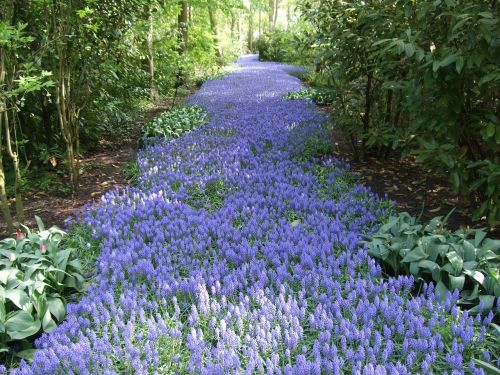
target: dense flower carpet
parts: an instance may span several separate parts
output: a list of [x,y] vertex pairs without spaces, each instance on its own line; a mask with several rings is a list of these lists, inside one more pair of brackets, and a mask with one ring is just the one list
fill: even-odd
[[102,242],[93,283],[82,301],[69,305],[67,321],[37,341],[38,350],[31,365],[24,363],[13,372],[19,374],[256,374],[414,374],[478,372],[464,353],[483,339],[488,317],[482,322],[457,311],[453,294],[439,304],[432,286],[415,296],[411,277],[383,278],[380,267],[357,242],[374,228],[388,206],[365,187],[347,183],[344,163],[330,157],[302,158],[311,142],[328,136],[321,126],[324,119],[310,100],[288,101],[282,95],[302,88],[298,79],[286,73],[293,67],[279,64],[258,62],[254,55],[240,59],[241,69],[219,80],[207,81],[190,102],[207,108],[210,122],[176,140],[156,140],[145,147],[137,156],[141,174],[139,186],[106,194],[97,208],[87,210],[82,220],[93,229],[94,237]]

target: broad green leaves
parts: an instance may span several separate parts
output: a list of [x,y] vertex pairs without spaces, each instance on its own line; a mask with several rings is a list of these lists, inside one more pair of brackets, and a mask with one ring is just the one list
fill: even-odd
[[[29,340],[41,331],[49,332],[65,319],[66,312],[66,301],[65,296],[83,290],[84,279],[82,275],[80,263],[74,257],[74,248],[60,249],[60,244],[66,233],[55,227],[46,230],[42,221],[36,216],[39,232],[32,232],[25,226],[25,233],[19,234],[17,239],[10,238],[0,241],[0,348],[6,348],[18,341]],[[29,357],[30,352],[24,352],[18,355],[24,358]]]
[[203,124],[207,121],[207,113],[203,108],[195,105],[187,105],[173,108],[164,112],[152,121],[144,126],[142,133],[143,133],[143,138],[152,138],[156,137],[171,138],[178,138],[183,134],[190,131]]
[[415,218],[406,213],[401,213],[397,216],[391,217],[386,224],[382,225],[377,232],[361,243],[367,244],[369,254],[390,266],[395,274],[405,273],[414,275],[417,279],[437,282],[436,287],[443,299],[449,291],[457,289],[461,292],[460,304],[476,306],[470,311],[479,312],[479,302],[485,311],[492,309],[495,298],[500,297],[500,241],[486,238],[486,233],[481,230],[457,231],[453,233],[444,228],[445,222],[441,217],[434,218],[425,226],[418,224]]

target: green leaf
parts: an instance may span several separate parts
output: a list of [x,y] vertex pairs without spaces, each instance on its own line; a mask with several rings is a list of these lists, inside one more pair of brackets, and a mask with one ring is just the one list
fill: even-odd
[[500,326],[494,323],[490,323],[490,327],[491,325],[498,333],[500,336]]
[[49,310],[46,310],[42,320],[42,327],[45,332],[51,332],[57,325],[55,321],[52,318],[51,314]]
[[436,285],[436,292],[439,292],[440,296],[440,300],[445,300],[448,292],[450,292],[449,291],[445,284],[441,281],[439,281]]
[[500,249],[500,240],[496,240],[488,238],[483,241],[481,249],[488,249],[496,253],[500,253],[498,252]]
[[480,284],[482,285],[484,283],[485,277],[483,273],[479,271],[473,270],[463,270],[463,273],[469,276]]
[[455,272],[459,272],[462,270],[463,266],[463,260],[458,254],[456,251],[451,251],[446,254],[446,255],[448,259],[452,265]]
[[494,136],[496,128],[496,125],[493,123],[491,122],[487,124],[486,131],[486,136],[490,138]]
[[27,349],[16,353],[16,356],[19,358],[26,360],[26,361],[31,363],[34,355],[36,351],[35,349]]
[[454,289],[462,290],[465,282],[465,276],[462,275],[457,277],[452,275],[448,275],[449,279],[449,282],[450,290],[456,290]]
[[464,64],[464,58],[461,56],[459,56],[455,64],[456,71],[460,74],[463,68]]
[[439,62],[438,67],[439,68],[445,67],[453,63],[458,59],[458,55],[456,54],[453,54],[446,56],[444,59]]
[[430,271],[432,271],[435,269],[440,269],[439,265],[436,263],[432,261],[428,260],[422,260],[418,262],[418,266],[421,268],[426,269]]
[[43,222],[39,216],[35,215],[35,219],[39,230],[40,232],[45,231],[45,227],[43,223]]
[[62,322],[64,320],[66,313],[66,308],[64,303],[61,298],[53,297],[48,297],[48,304],[50,312],[57,320],[58,322]]
[[400,261],[406,263],[418,261],[424,259],[428,257],[428,254],[424,252],[420,246],[418,246],[413,250],[411,251]]
[[491,12],[487,11],[483,12],[478,13],[478,15],[484,18],[492,19],[493,18],[493,14]]
[[23,309],[25,305],[29,302],[29,298],[28,296],[23,290],[19,289],[13,289],[9,290],[5,290],[5,298],[8,299],[14,303],[19,309]]
[[412,57],[415,53],[415,47],[410,43],[405,43],[404,47],[405,53],[407,57]]
[[475,261],[476,257],[476,250],[473,244],[470,242],[466,240],[463,244],[464,256],[464,261]]
[[7,333],[12,340],[21,340],[34,335],[39,332],[41,325],[40,320],[34,320],[32,316],[27,311],[23,310],[19,310],[11,314],[10,318],[6,320],[5,325]]
[[494,71],[487,74],[479,81],[479,84],[480,86],[488,82],[500,79],[500,71],[496,70],[498,71]]

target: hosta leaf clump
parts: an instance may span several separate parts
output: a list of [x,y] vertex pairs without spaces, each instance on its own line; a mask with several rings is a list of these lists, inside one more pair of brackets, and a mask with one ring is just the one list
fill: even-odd
[[207,121],[207,113],[202,107],[195,105],[185,105],[183,106],[175,107],[166,111],[144,126],[142,131],[143,135],[143,138],[152,138],[156,137],[171,138],[177,138],[185,133],[193,130]]
[[459,303],[472,307],[471,312],[487,311],[495,307],[495,298],[500,298],[500,241],[487,238],[485,231],[480,229],[458,230],[453,232],[445,228],[446,220],[441,217],[436,217],[426,224],[419,223],[416,218],[405,212],[391,218],[363,243],[367,244],[370,255],[383,261],[396,274],[410,274],[425,281],[432,281],[436,283],[436,288],[444,298],[449,291],[459,289],[461,297]]
[[50,332],[60,323],[64,320],[66,313],[66,298],[73,293],[82,291],[84,280],[82,275],[80,262],[74,257],[74,249],[69,248],[63,249],[59,246],[65,235],[63,231],[56,227],[45,229],[41,220],[37,217],[39,232],[32,232],[25,227],[25,232],[18,232],[15,238],[10,238],[0,241],[0,358],[11,350],[23,358],[29,352],[18,350],[29,348],[32,340],[41,332]]

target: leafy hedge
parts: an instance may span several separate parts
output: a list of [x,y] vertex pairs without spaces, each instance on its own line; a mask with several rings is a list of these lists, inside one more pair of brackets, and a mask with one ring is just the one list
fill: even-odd
[[45,229],[41,220],[37,217],[39,232],[32,232],[24,226],[25,232],[18,232],[15,238],[10,238],[0,241],[0,358],[13,354],[19,357],[28,358],[33,354],[32,341],[42,332],[50,332],[66,317],[66,298],[72,294],[83,290],[84,279],[80,262],[75,256],[75,249],[71,248],[60,249],[60,245],[66,233],[56,227]]
[[202,107],[195,105],[185,105],[176,107],[175,107],[166,111],[144,126],[142,131],[143,135],[143,138],[160,137],[169,138],[177,138],[203,124],[207,121],[207,112]]
[[300,43],[301,38],[301,34],[297,32],[293,32],[279,29],[275,29],[265,33],[258,38],[255,44],[259,55],[259,60],[264,61],[290,62],[297,63],[301,63],[307,61],[310,56],[310,48],[302,49],[303,43]]
[[471,307],[470,312],[488,311],[495,308],[495,299],[500,300],[500,240],[494,240],[486,237],[486,231],[478,229],[460,230],[452,232],[445,228],[446,218],[436,217],[426,224],[419,224],[416,218],[405,212],[395,216],[390,217],[387,223],[381,226],[377,232],[362,242],[367,245],[369,254],[383,262],[395,274],[411,274],[420,280],[436,282],[436,288],[444,299],[449,291],[460,290],[460,296],[459,303]]

